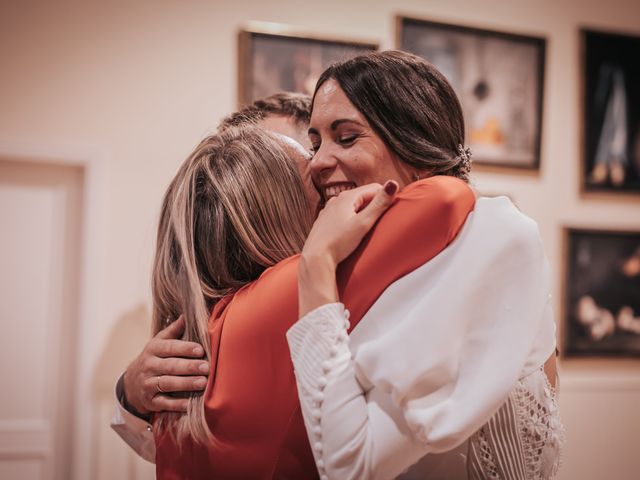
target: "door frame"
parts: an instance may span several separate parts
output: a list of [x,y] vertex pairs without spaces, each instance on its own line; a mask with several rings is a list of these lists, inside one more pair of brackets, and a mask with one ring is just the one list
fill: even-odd
[[84,170],[81,222],[81,252],[79,262],[77,320],[78,330],[76,334],[75,390],[73,394],[75,406],[71,448],[72,468],[72,478],[78,479],[91,478],[96,452],[94,425],[96,416],[95,400],[92,395],[92,376],[100,349],[102,340],[92,327],[96,322],[96,318],[103,309],[102,285],[104,276],[107,249],[105,231],[106,215],[105,174],[108,156],[107,152],[91,145],[66,145],[29,141],[17,141],[0,138],[0,156],[18,162],[52,164],[64,166],[81,166]]

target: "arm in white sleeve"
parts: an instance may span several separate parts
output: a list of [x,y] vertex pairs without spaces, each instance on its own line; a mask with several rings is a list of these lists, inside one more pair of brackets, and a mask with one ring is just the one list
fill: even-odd
[[391,285],[361,321],[351,336],[358,337],[358,347],[350,351],[344,325],[344,315],[337,304],[326,305],[311,312],[290,329],[288,336],[305,423],[321,475],[331,478],[394,478],[427,453],[447,451],[459,445],[491,418],[525,371],[542,365],[555,346],[552,336],[544,335],[544,346],[539,345],[540,331],[553,330],[553,319],[549,306],[548,268],[535,224],[506,203],[477,203],[476,210],[455,242],[434,260]]
[[123,376],[121,375],[116,384],[115,392],[116,396],[115,410],[114,415],[111,421],[111,428],[140,456],[151,463],[155,463],[155,443],[151,424],[139,417],[128,411],[124,405],[123,398]]
[[354,479],[393,478],[421,458],[428,450],[424,444],[415,441],[401,415],[382,404],[370,401],[355,377],[347,337],[348,315],[341,303],[323,305],[309,313],[288,331],[287,335],[295,370],[300,401],[305,425],[321,479]]

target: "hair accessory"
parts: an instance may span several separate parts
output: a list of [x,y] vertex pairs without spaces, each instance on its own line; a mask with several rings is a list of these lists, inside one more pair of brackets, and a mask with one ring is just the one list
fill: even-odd
[[454,168],[460,178],[466,179],[471,171],[471,157],[472,153],[469,147],[465,148],[463,145],[459,144],[458,147],[458,154],[456,158],[456,164]]
[[458,147],[458,154],[457,158],[459,162],[470,163],[471,161],[471,157],[472,153],[470,148],[465,148],[463,145],[459,144]]

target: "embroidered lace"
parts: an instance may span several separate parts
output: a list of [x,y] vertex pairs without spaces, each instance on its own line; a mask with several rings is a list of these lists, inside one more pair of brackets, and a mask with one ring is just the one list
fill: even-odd
[[[523,479],[530,480],[554,479],[561,463],[561,454],[565,440],[564,428],[561,422],[557,402],[557,391],[550,384],[542,368],[525,377],[520,379],[505,403],[492,419],[472,436],[470,450],[477,452],[475,456],[476,465],[482,472],[482,478],[493,479],[512,478],[515,472],[523,472]],[[505,445],[508,439],[520,445]],[[504,424],[505,420],[513,424]],[[508,415],[511,411],[516,415]]]

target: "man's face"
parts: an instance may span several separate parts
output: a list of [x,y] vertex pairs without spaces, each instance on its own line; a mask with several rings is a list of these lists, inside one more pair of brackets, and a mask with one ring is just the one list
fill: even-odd
[[295,160],[304,184],[306,194],[313,212],[317,215],[320,198],[319,194],[314,185],[310,173],[310,148],[311,146],[307,131],[308,129],[308,124],[301,124],[289,117],[278,115],[269,115],[256,124],[260,128],[280,134],[292,140],[291,144],[293,148],[290,149],[293,159]]

